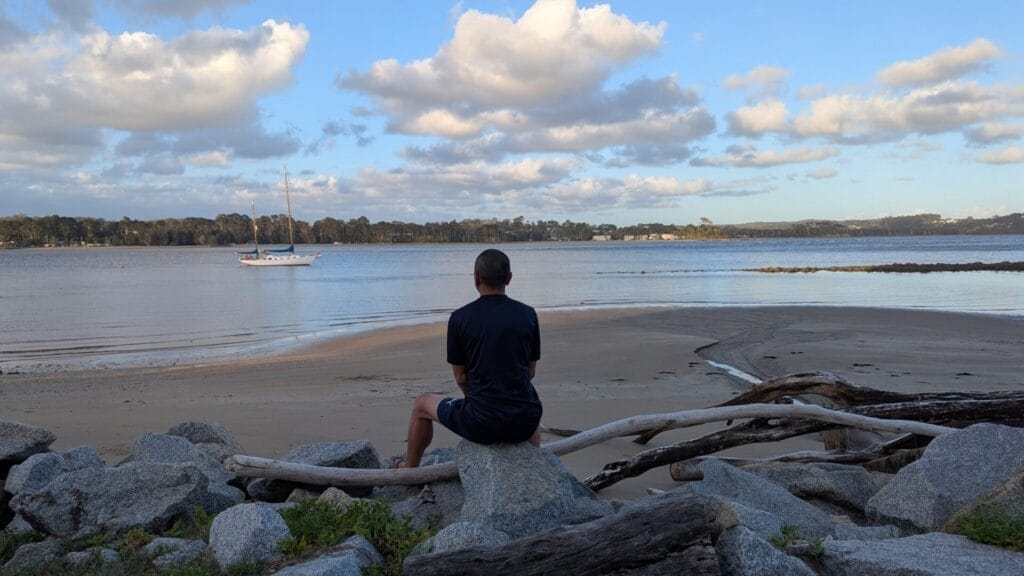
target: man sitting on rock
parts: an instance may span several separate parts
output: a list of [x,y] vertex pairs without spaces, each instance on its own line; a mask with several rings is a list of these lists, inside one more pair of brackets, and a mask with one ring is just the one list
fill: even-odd
[[474,282],[480,297],[452,313],[449,320],[447,339],[447,362],[452,365],[455,380],[466,397],[458,399],[427,393],[417,396],[410,419],[407,441],[407,457],[400,467],[417,467],[433,436],[433,422],[438,422],[461,437],[480,444],[529,442],[535,446],[540,444],[539,426],[542,413],[542,404],[532,384],[537,361],[540,357],[540,339],[538,319],[534,308],[506,296],[505,291],[512,278],[509,257],[497,249],[486,249],[476,258],[474,269]]

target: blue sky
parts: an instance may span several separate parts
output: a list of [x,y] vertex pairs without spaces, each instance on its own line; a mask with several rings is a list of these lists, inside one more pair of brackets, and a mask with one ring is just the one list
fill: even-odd
[[426,221],[516,217],[609,223],[785,220],[869,218],[931,211],[955,218],[1024,212],[1024,2],[729,2],[625,1],[600,4],[567,0],[432,2],[285,2],[230,0],[0,0],[0,214],[152,218],[248,213],[252,201],[260,214],[284,212],[283,165],[288,166],[294,216],[311,222],[321,218]]

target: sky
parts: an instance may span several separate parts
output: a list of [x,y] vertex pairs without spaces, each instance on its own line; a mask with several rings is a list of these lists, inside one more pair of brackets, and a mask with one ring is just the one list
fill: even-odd
[[1024,3],[1018,0],[709,2],[621,0],[603,4],[569,0],[477,1],[46,0],[0,0],[0,216],[17,214],[149,219],[240,213],[284,214],[285,166],[294,217],[311,222],[327,217],[413,222],[517,217],[616,224],[779,221],[871,218],[929,212],[952,219],[1024,212]]

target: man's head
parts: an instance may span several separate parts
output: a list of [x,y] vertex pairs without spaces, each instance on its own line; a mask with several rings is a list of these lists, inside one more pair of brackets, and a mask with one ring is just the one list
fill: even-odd
[[475,259],[474,274],[475,283],[478,288],[482,286],[503,291],[505,286],[509,284],[512,276],[510,266],[510,261],[507,255],[496,249],[486,249]]

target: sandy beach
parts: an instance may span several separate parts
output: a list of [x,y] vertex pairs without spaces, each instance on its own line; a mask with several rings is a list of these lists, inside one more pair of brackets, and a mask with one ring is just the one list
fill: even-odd
[[[774,307],[766,308],[677,308],[611,309],[542,314],[542,355],[535,384],[545,403],[545,426],[580,430],[633,415],[708,407],[729,399],[748,385],[707,363],[706,359],[730,365],[763,379],[812,369],[832,372],[857,384],[898,391],[1001,390],[1024,388],[1024,318],[858,308]],[[299,352],[253,360],[182,366],[57,373],[0,375],[0,417],[46,427],[57,435],[56,450],[87,444],[99,450],[111,465],[127,454],[134,439],[143,432],[165,432],[171,425],[186,420],[217,421],[233,432],[249,454],[277,458],[296,445],[319,441],[369,439],[384,457],[404,452],[406,422],[412,399],[421,392],[459,394],[444,358],[444,324],[390,329],[316,344]],[[564,457],[570,470],[582,479],[606,464],[645,449],[624,438]],[[662,468],[604,490],[602,497],[636,497],[648,487],[668,489],[676,485]],[[762,454],[821,447],[815,438],[789,440],[785,446],[754,446],[731,451],[740,454]],[[712,425],[661,435],[647,447],[667,444],[719,428]],[[457,437],[438,427],[433,446],[454,446]]]

